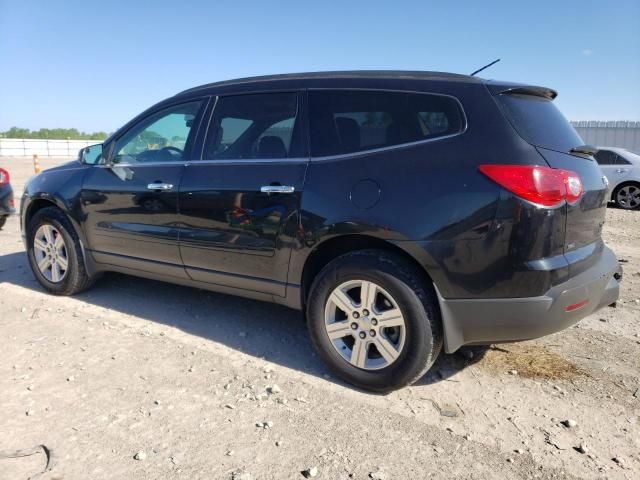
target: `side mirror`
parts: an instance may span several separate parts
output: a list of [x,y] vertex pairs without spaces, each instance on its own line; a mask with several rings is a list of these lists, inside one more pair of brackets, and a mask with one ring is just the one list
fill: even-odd
[[103,144],[96,144],[84,148],[79,151],[78,159],[81,163],[89,165],[95,165],[104,163],[103,154]]

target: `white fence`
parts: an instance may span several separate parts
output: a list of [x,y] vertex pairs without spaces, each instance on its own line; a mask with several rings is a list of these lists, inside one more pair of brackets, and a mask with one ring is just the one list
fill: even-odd
[[79,149],[102,142],[99,140],[59,140],[37,139],[14,139],[0,138],[0,157],[19,157],[24,156],[29,157],[35,154],[42,157],[58,157],[73,158],[77,157]]
[[602,147],[622,147],[640,154],[640,121],[578,121],[576,122],[571,122],[575,129],[581,136],[585,143]]
[[[578,121],[571,122],[586,143],[598,146],[615,146],[625,148],[640,153],[640,121]],[[34,154],[44,157],[58,157],[75,158],[81,148],[102,142],[98,140],[58,140],[36,139],[10,139],[0,138],[0,157],[18,157],[22,156],[29,157]]]

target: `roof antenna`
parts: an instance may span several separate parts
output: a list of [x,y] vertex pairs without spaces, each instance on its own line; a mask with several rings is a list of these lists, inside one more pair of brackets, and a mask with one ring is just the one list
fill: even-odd
[[500,60],[499,58],[484,66],[470,74],[470,76],[474,76],[478,73],[486,69],[499,62]]

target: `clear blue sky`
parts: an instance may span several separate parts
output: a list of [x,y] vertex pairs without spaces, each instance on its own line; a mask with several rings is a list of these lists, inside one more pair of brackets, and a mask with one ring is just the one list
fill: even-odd
[[468,73],[499,56],[503,61],[484,73],[484,77],[545,85],[559,90],[558,104],[569,119],[619,119],[640,120],[640,0],[590,1],[424,1],[271,1],[257,2],[229,1],[54,1],[0,0],[0,131],[15,125],[32,129],[60,127],[112,131],[155,102],[191,86],[236,77],[287,72],[350,69],[392,69],[431,70]]

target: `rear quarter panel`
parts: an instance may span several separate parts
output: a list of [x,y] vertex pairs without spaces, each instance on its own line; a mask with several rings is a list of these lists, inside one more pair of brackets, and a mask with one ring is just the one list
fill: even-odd
[[[306,257],[323,242],[338,235],[355,234],[366,235],[393,242],[408,252],[422,264],[445,297],[514,296],[503,290],[513,279],[513,260],[507,256],[514,235],[525,235],[532,230],[508,229],[510,221],[516,214],[511,196],[502,197],[500,188],[477,171],[478,165],[484,163],[541,163],[545,162],[534,149],[515,135],[498,110],[483,85],[465,84],[444,91],[426,86],[424,91],[454,95],[464,107],[468,127],[461,135],[382,151],[331,158],[313,158],[310,164],[301,205],[301,246],[292,252],[289,279],[290,283],[300,283]],[[353,201],[355,186],[363,181],[371,182],[379,188],[379,198],[374,205],[363,208]],[[500,208],[510,217],[507,222],[495,221]],[[533,255],[532,247],[525,253]]]
[[[483,84],[449,85],[445,90],[425,84],[424,91],[453,95],[461,101],[467,120],[467,129],[460,135],[409,146],[336,158],[313,158],[310,164],[302,200],[300,247],[293,250],[290,264],[289,283],[300,283],[305,261],[311,252],[329,238],[347,234],[365,235],[392,242],[407,252],[423,266],[444,298],[484,298],[538,296],[567,275],[563,244],[566,216],[563,209],[543,209],[515,197],[480,173],[477,166],[484,163],[545,165],[545,160],[535,149],[518,136],[499,110]],[[353,200],[354,187],[363,180],[375,182],[379,189],[379,200],[368,208],[359,208]]]

